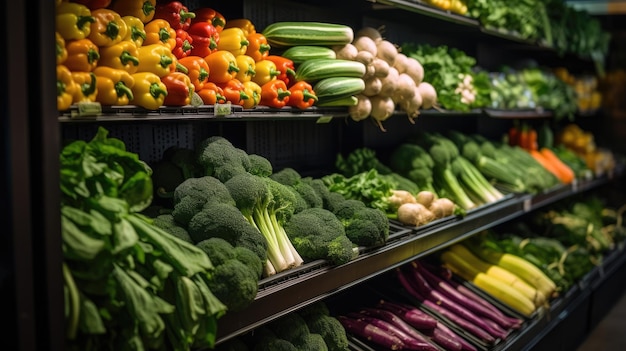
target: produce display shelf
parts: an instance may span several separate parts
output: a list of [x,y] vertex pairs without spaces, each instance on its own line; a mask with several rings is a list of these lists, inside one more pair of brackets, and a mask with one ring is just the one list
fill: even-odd
[[516,119],[520,118],[524,119],[539,118],[549,118],[553,117],[553,112],[551,111],[538,108],[539,109],[500,109],[486,108],[484,110],[484,114],[491,118],[510,119]]

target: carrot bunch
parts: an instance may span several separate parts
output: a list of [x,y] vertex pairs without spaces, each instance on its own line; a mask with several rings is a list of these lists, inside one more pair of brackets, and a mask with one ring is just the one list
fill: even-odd
[[564,184],[571,184],[575,178],[575,172],[566,164],[547,146],[540,146],[538,142],[538,131],[528,124],[522,124],[521,126],[517,125],[511,127],[508,132],[508,139],[509,145],[518,146],[524,149],[538,162],[545,168],[554,175]]

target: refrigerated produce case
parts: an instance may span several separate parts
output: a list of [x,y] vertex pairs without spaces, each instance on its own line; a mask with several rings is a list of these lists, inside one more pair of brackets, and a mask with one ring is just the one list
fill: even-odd
[[[425,111],[413,126],[400,114],[389,120],[384,133],[369,120],[354,124],[343,109],[315,108],[305,111],[262,109],[252,111],[234,110],[226,116],[215,116],[211,107],[164,109],[148,114],[129,108],[111,109],[96,117],[75,118],[57,113],[54,97],[54,2],[3,2],[6,52],[2,57],[3,77],[4,135],[1,155],[5,171],[2,178],[4,211],[1,218],[5,228],[0,279],[2,295],[5,299],[5,342],[19,350],[64,350],[62,257],[59,212],[59,194],[58,155],[64,140],[91,139],[98,126],[104,126],[148,163],[157,161],[168,146],[188,147],[211,135],[222,135],[249,152],[266,156],[276,168],[293,167],[307,174],[317,174],[333,169],[336,154],[367,146],[383,152],[418,130],[444,130],[452,125],[458,130],[475,132],[496,138],[514,119],[543,120],[553,117],[546,111],[473,111],[466,113]],[[226,314],[219,322],[218,343],[241,334],[316,301],[331,300],[360,293],[354,291],[379,276],[415,258],[423,257],[481,231],[520,217],[527,213],[580,193],[597,192],[614,196],[623,194],[623,179],[620,172],[564,186],[539,195],[510,196],[497,203],[474,210],[463,217],[454,217],[418,229],[392,224],[389,242],[382,247],[365,250],[352,262],[336,267],[323,262],[315,262],[262,281],[257,298],[246,311]],[[566,64],[574,71],[593,71],[593,62],[587,58],[562,56],[543,44],[484,28],[475,20],[412,1],[252,1],[227,2],[184,1],[191,8],[208,6],[218,9],[228,18],[251,18],[259,29],[273,22],[314,20],[345,24],[355,28],[384,25],[387,38],[396,43],[411,41],[450,45],[471,53],[483,67],[492,67],[521,58],[531,58],[546,66]],[[574,347],[580,340],[563,337],[574,330],[581,341],[624,290],[621,278],[626,272],[621,244],[597,270],[553,303],[550,309],[537,316],[515,337],[496,347],[502,350],[546,349],[567,339]],[[598,125],[616,123],[609,116],[599,113],[581,122],[604,133],[605,140],[618,140],[612,135],[620,130]]]

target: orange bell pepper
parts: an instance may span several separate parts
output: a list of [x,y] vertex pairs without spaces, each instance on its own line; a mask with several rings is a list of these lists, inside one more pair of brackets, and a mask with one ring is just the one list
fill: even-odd
[[139,64],[138,67],[137,72],[151,72],[161,77],[162,77],[172,72],[176,71],[177,65],[177,60],[169,48],[160,44],[152,44],[150,45],[145,45],[138,49]]
[[255,69],[255,62],[253,58],[249,56],[245,55],[237,55],[236,60],[237,66],[239,70],[237,73],[236,78],[242,82],[246,82],[251,81],[252,77],[256,74]]
[[300,109],[305,109],[312,106],[318,99],[312,87],[308,82],[304,81],[300,81],[293,84],[289,89],[290,93],[288,102],[287,103],[288,106],[296,107]]
[[72,105],[74,97],[75,91],[78,87],[74,81],[72,75],[70,71],[66,66],[62,65],[57,65],[56,69],[57,83],[57,108],[60,112],[66,110]]
[[216,83],[225,83],[235,78],[239,70],[237,66],[236,59],[234,55],[228,51],[223,50],[219,50],[210,54],[204,58],[208,65],[210,70],[209,81]]
[[146,38],[143,45],[160,44],[165,46],[171,50],[175,47],[176,43],[176,33],[175,31],[166,20],[156,18],[145,24],[144,28],[146,32]]
[[66,43],[66,47],[68,54],[68,56],[64,63],[71,71],[92,71],[97,65],[100,58],[99,49],[91,40],[86,38],[84,39],[72,40]]
[[234,78],[224,83],[215,83],[222,89],[225,100],[233,104],[243,106],[245,100],[249,98],[245,91],[244,84],[235,78]]
[[117,69],[122,69],[132,74],[133,73],[137,72],[139,64],[139,50],[133,41],[121,41],[120,43],[110,46],[100,48],[100,58],[98,62],[98,66],[105,66]]
[[248,98],[243,101],[243,108],[249,109],[255,107],[260,103],[261,97],[262,88],[256,83],[251,81],[243,82],[244,90]]
[[61,35],[57,32],[55,33],[56,53],[56,61],[57,65],[65,63],[63,62],[68,58],[68,53],[66,47],[65,41]]
[[197,56],[188,56],[178,60],[178,63],[183,66],[188,70],[187,74],[191,80],[191,81],[194,86],[194,90],[197,92],[203,89],[208,80],[210,74],[210,70],[208,65],[204,58]]
[[139,18],[132,16],[122,16],[122,20],[126,23],[127,27],[128,27],[127,34],[123,40],[130,41],[134,42],[137,48],[141,47],[146,37],[145,27],[143,22]]
[[126,37],[128,31],[128,27],[119,14],[113,10],[100,8],[90,12],[95,19],[95,22],[91,24],[91,29],[88,38],[99,47],[110,46],[120,42]]
[[104,105],[128,105],[133,99],[132,87],[134,86],[134,79],[128,71],[104,66],[100,66],[95,68],[93,72],[96,76],[97,82],[97,91],[96,101]]
[[161,80],[166,87],[168,93],[164,101],[164,105],[169,106],[183,106],[191,104],[191,98],[194,92],[194,86],[188,76],[181,72],[173,72],[161,78]]
[[91,102],[95,101],[98,92],[97,85],[97,78],[93,72],[71,72],[72,78],[77,85],[73,95],[73,101],[78,103],[81,102]]
[[156,6],[156,0],[117,0],[113,2],[110,8],[118,13],[122,16],[132,16],[138,18],[141,22],[145,24],[149,22],[154,18]]
[[261,86],[261,99],[259,103],[260,105],[277,108],[282,108],[288,103],[291,92],[288,89],[284,81],[276,79],[272,81],[268,82]]
[[207,82],[201,90],[195,92],[200,96],[202,100],[205,105],[213,105],[217,103],[226,103],[226,99],[223,94],[223,90],[214,83],[212,82]]
[[261,33],[252,33],[247,36],[247,39],[249,43],[246,50],[246,55],[250,56],[257,62],[262,60],[268,56],[270,51],[271,47],[267,41],[267,38]]

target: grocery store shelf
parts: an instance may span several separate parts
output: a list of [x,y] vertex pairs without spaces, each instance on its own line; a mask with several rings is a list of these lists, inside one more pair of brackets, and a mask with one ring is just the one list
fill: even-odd
[[[507,195],[503,200],[468,211],[465,216],[452,216],[422,227],[407,227],[391,221],[389,241],[385,245],[361,251],[360,256],[348,263],[338,266],[332,266],[322,261],[311,262],[302,267],[279,274],[261,281],[258,296],[248,308],[240,312],[229,313],[220,319],[218,331],[218,343],[251,330],[258,326],[312,303],[323,299],[395,268],[418,257],[422,257],[473,235],[481,231],[511,220],[528,212],[581,192],[596,188],[610,181],[609,176],[558,187],[537,195]],[[537,330],[527,331],[528,337],[532,337],[545,327],[545,320],[537,321]],[[567,307],[568,302],[557,300],[552,307],[557,314],[559,306]],[[605,275],[598,269],[596,278],[589,276],[590,282]],[[585,286],[594,285],[590,283]]]
[[445,21],[457,24],[466,25],[478,28],[480,23],[475,19],[465,16],[457,14],[428,5],[418,0],[369,0],[374,3],[373,8],[377,10],[393,8],[420,14],[436,18]]

